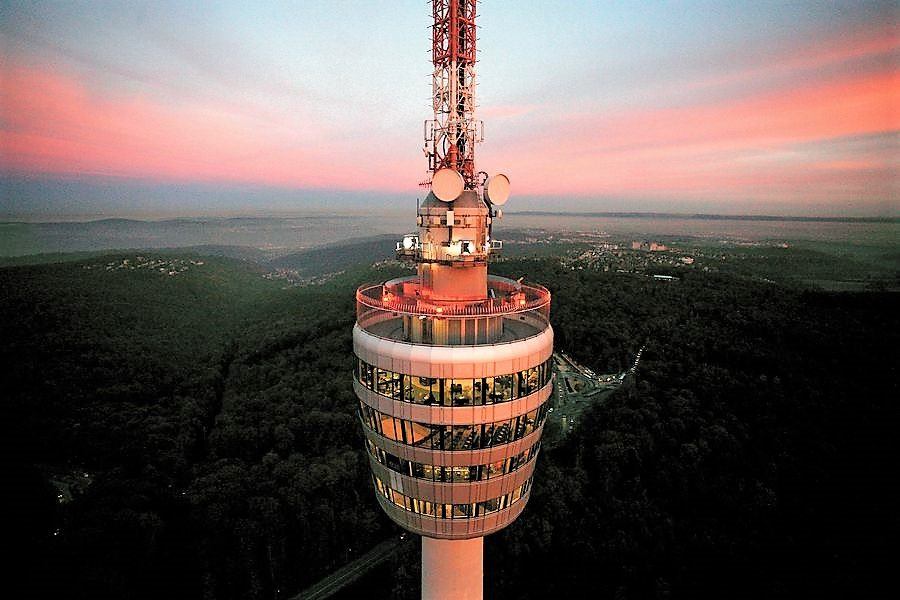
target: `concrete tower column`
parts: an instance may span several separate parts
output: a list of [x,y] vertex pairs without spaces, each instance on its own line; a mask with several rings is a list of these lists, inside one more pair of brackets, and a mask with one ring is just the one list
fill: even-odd
[[528,501],[553,387],[552,368],[553,331],[549,319],[551,295],[545,287],[488,274],[488,261],[503,245],[493,238],[494,220],[509,197],[509,178],[475,170],[474,145],[481,141],[481,123],[475,120],[476,13],[479,0],[432,0],[432,44],[434,116],[424,127],[431,190],[417,206],[416,232],[405,235],[397,247],[397,256],[417,264],[417,274],[359,287],[356,294],[357,321],[352,334],[356,359],[353,387],[359,401],[358,417],[364,432],[375,497],[389,518],[405,530],[422,536],[422,598],[428,600],[481,600],[483,596],[483,537],[508,526],[520,515]]
[[430,538],[422,536],[422,600],[483,600],[483,537],[455,540]]

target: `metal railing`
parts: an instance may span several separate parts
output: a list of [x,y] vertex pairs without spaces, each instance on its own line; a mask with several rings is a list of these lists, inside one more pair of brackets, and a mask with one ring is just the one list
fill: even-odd
[[446,318],[457,318],[512,315],[516,313],[539,311],[549,312],[550,292],[542,286],[522,283],[501,277],[492,276],[488,278],[488,299],[476,301],[435,301],[419,296],[415,283],[418,278],[414,276],[389,281],[382,284],[366,284],[357,289],[357,315],[368,310],[375,310],[390,313],[395,316],[402,314],[417,316],[432,316]]

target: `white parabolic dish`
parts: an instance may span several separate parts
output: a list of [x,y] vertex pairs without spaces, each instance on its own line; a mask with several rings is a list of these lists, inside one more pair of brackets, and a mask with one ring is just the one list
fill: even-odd
[[448,168],[444,168],[439,170],[434,174],[431,185],[432,191],[437,198],[444,202],[451,202],[460,196],[464,189],[464,179],[457,171]]
[[492,204],[498,206],[505,204],[509,197],[510,193],[510,182],[507,176],[503,174],[498,174],[489,178],[485,186],[485,195],[487,200]]

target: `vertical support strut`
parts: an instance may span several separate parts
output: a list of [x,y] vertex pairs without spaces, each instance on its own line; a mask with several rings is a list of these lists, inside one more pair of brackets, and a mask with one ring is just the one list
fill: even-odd
[[432,80],[433,119],[425,123],[425,151],[428,158],[428,168],[432,173],[442,168],[454,169],[462,175],[468,190],[476,187],[475,158],[475,144],[481,141],[481,123],[475,119],[475,105],[477,38],[476,28],[477,0],[433,0],[432,57],[434,68]]

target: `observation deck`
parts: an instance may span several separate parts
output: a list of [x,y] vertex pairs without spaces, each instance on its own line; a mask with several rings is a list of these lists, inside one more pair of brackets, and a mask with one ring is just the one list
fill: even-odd
[[357,324],[364,331],[375,336],[392,341],[432,345],[471,345],[515,342],[538,335],[549,327],[550,292],[544,287],[490,275],[487,284],[488,298],[474,301],[449,301],[430,298],[421,290],[418,276],[392,279],[382,284],[365,284],[356,291]]

